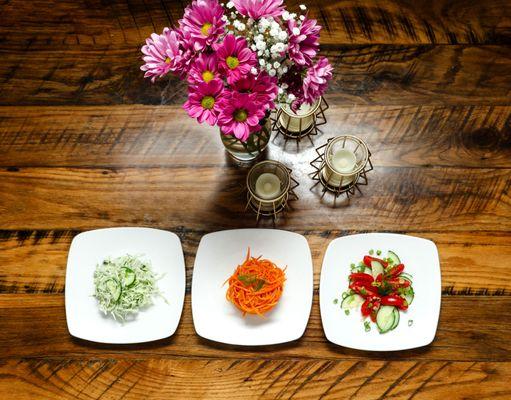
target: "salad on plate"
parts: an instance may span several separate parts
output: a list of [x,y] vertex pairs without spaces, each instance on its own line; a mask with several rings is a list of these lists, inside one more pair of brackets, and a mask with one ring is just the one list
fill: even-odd
[[[376,251],[377,258],[374,254],[374,250],[370,250],[357,265],[351,263],[351,272],[349,276],[348,290],[342,294],[341,307],[348,316],[351,311],[359,309],[364,319],[365,330],[370,331],[370,323],[367,318],[374,323],[381,334],[394,330],[399,325],[401,318],[401,313],[406,312],[412,303],[414,298],[412,276],[405,271],[405,266],[395,252],[389,250],[386,258],[381,258],[381,250]],[[409,320],[407,325],[411,326],[413,321]],[[340,301],[335,298],[334,303]]]

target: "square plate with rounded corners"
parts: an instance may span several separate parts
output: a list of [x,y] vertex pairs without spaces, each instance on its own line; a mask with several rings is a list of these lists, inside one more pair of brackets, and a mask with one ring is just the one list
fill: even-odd
[[[84,232],[74,237],[69,251],[66,276],[65,301],[68,330],[72,336],[95,342],[117,344],[139,343],[162,339],[173,335],[178,325],[183,308],[185,289],[185,267],[181,243],[177,235],[171,232],[148,228],[129,228],[100,229]],[[154,272],[161,277],[157,284],[165,299],[154,296],[154,304],[138,312],[134,318],[124,322],[115,321],[110,315],[106,316],[99,310],[97,301],[93,296],[94,290],[93,275],[97,264],[109,257],[114,258],[128,254],[136,255],[145,260],[150,261]]]
[[[304,333],[311,312],[313,289],[313,271],[311,254],[306,238],[293,232],[270,229],[241,229],[216,232],[205,235],[200,242],[195,262],[192,285],[192,311],[194,324],[197,334],[206,339],[229,344],[251,346],[279,344],[299,339]],[[248,314],[244,317],[236,307],[225,299],[227,287],[224,283],[245,259],[249,246],[253,256],[261,256],[272,261],[281,268],[286,267],[286,280],[282,296],[277,306],[263,317]]]
[[[431,343],[435,336],[439,318],[441,298],[441,278],[439,258],[436,246],[431,240],[405,235],[386,233],[369,233],[347,236],[333,240],[329,245],[323,261],[320,282],[320,308],[323,327],[327,339],[334,344],[355,349],[371,351],[397,351],[425,346]],[[358,264],[370,249],[382,250],[382,257],[386,256],[388,250],[394,251],[405,265],[405,271],[413,276],[414,299],[407,312],[400,312],[400,323],[395,329],[384,334],[379,333],[375,324],[371,323],[371,330],[366,333],[360,308],[352,310],[348,316],[340,307],[343,292],[347,290],[351,263]],[[334,299],[338,299],[338,303],[334,305]]]

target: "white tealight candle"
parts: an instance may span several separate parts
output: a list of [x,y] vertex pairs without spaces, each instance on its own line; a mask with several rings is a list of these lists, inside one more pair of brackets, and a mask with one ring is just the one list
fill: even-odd
[[351,151],[343,148],[336,151],[331,157],[330,161],[333,168],[333,171],[326,166],[323,170],[323,175],[327,180],[328,184],[333,186],[348,185],[355,179],[355,175],[344,175],[342,176],[335,173],[347,174],[353,171],[355,168],[357,160],[355,154]]
[[265,200],[269,200],[277,198],[281,191],[281,182],[277,175],[270,173],[263,173],[257,178],[255,188],[255,192],[258,197]]
[[344,149],[340,149],[333,154],[331,161],[332,165],[336,172],[343,173],[347,173],[352,172],[356,164],[356,157],[354,153],[348,150],[343,148]]
[[[313,124],[314,118],[314,113],[310,115],[306,116],[311,110],[312,108],[317,106],[315,104],[312,106],[304,102],[300,107],[296,112],[296,113],[291,110],[289,105],[284,105],[283,108],[287,111],[280,114],[279,123],[283,128],[290,132],[303,132],[307,130]],[[288,113],[294,116],[289,116],[287,113]]]

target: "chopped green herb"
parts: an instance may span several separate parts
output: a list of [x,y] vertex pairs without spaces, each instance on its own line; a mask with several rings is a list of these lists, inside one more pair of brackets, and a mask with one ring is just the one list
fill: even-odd
[[364,321],[364,323],[365,331],[368,332],[371,330],[371,327],[368,321]]
[[352,262],[350,266],[352,267],[350,268],[354,268],[357,266],[353,263]]
[[333,304],[337,304],[338,303],[338,299],[337,298],[333,300]]
[[378,256],[381,255],[382,251],[381,250],[377,250],[376,253]]
[[374,250],[372,249],[369,250],[369,255],[373,255],[374,254]]
[[413,325],[413,320],[411,319],[409,320],[408,321],[408,325],[409,327]]
[[349,315],[350,314],[350,310],[349,309],[345,309],[345,315]]

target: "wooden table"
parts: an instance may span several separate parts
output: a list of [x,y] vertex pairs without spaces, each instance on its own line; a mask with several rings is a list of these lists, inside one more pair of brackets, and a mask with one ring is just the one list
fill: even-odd
[[[325,132],[314,140],[317,147],[336,134],[353,133],[370,143],[375,169],[362,195],[334,210],[311,189],[309,162],[315,157],[312,144],[272,143],[267,156],[289,164],[300,183],[294,208],[276,226],[306,235],[311,246],[314,264],[314,305],[305,335],[294,343],[259,349],[234,347],[203,341],[194,333],[190,305],[190,283],[195,253],[202,234],[223,229],[256,226],[253,215],[244,212],[243,186],[247,170],[226,158],[216,129],[197,125],[181,109],[186,87],[175,80],[152,85],[141,78],[139,48],[147,35],[177,21],[186,2],[165,0],[5,0],[0,5],[0,398],[5,399],[271,398],[452,399],[511,398],[511,346],[511,4],[508,0],[476,1],[420,0],[310,1],[311,13],[323,24],[322,48],[335,67],[335,78],[327,96],[331,107]],[[318,307],[318,285],[322,257],[330,240],[350,233],[388,231],[419,235],[435,241],[440,251],[442,274],[442,309],[436,340],[426,348],[387,354],[359,352],[329,344],[323,334]],[[177,232],[183,242],[187,269],[187,289],[183,317],[175,336],[158,342],[129,346],[98,345],[71,338],[66,328],[64,302],[66,258],[71,239],[84,230],[116,226],[149,226]]]

